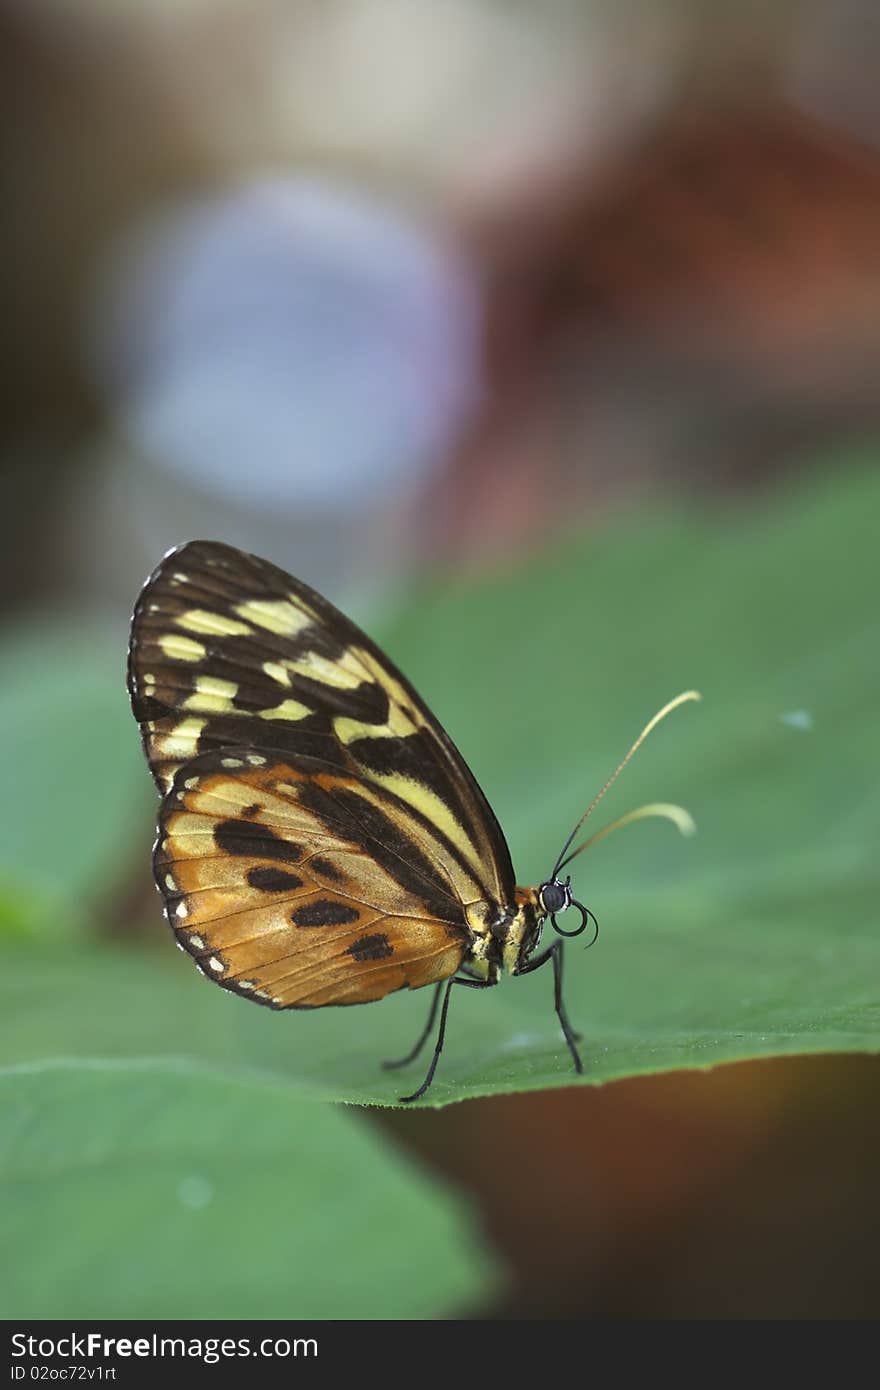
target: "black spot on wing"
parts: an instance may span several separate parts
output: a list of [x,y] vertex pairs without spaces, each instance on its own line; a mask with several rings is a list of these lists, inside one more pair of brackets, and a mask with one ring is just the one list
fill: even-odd
[[172,712],[167,705],[151,696],[145,696],[134,691],[131,695],[132,710],[135,718],[138,723],[152,722],[166,717]]
[[309,868],[324,877],[336,882],[344,881],[346,875],[329,860],[327,858],[319,856],[313,856],[309,862]]
[[271,892],[279,892],[284,890],[300,888],[304,880],[287,871],[269,866],[257,866],[250,869],[246,876],[248,884],[252,887]]
[[334,899],[317,899],[295,910],[291,915],[291,922],[298,927],[322,927],[348,924],[358,920],[360,914],[357,908]]
[[393,948],[390,944],[386,935],[379,933],[363,935],[345,951],[358,962],[375,961],[387,958],[393,955]]
[[302,854],[302,846],[282,839],[266,826],[243,819],[231,819],[217,824],[214,831],[214,838],[218,848],[227,854],[253,858],[268,858],[297,863]]

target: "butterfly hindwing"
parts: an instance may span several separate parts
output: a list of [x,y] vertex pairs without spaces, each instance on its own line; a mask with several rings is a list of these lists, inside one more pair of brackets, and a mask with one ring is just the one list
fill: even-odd
[[506,841],[482,791],[445,731],[404,677],[366,635],[319,594],[267,562],[216,542],[194,541],[167,555],[145,586],[135,610],[129,661],[129,690],[151,768],[163,793],[169,791],[178,769],[203,753],[237,747],[296,768],[313,758],[349,777],[350,785],[367,784],[384,792],[382,833],[409,843],[433,842],[460,901],[509,902],[515,883]]
[[[304,758],[299,768],[244,747],[202,754],[179,770],[163,800],[154,859],[155,878],[166,899],[166,913],[181,946],[195,957],[202,971],[224,987],[276,1008],[365,1003],[405,986],[416,988],[454,974],[469,946],[460,901],[446,874],[395,818],[398,810],[383,789],[370,787],[320,760]],[[386,844],[388,827],[398,824],[396,844]]]

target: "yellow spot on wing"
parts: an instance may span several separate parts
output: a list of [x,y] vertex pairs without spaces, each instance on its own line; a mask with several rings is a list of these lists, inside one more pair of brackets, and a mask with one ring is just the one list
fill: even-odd
[[228,712],[233,709],[233,700],[238,688],[236,683],[209,676],[198,676],[195,681],[195,692],[183,702],[182,708],[210,713],[219,713]]
[[403,712],[400,707],[392,703],[389,708],[388,720],[383,724],[378,724],[361,721],[344,716],[338,716],[333,721],[334,730],[341,742],[347,745],[361,738],[386,738],[403,737],[416,732],[416,726]]
[[176,624],[188,631],[209,635],[222,636],[237,636],[252,635],[253,629],[245,623],[241,622],[222,613],[208,610],[194,609],[180,614],[175,620]]
[[168,758],[179,758],[186,761],[193,756],[201,733],[205,726],[206,721],[199,719],[188,719],[183,721],[168,734],[157,738],[157,746],[162,756]]
[[263,665],[263,671],[272,679],[285,686],[290,686],[290,678],[288,673],[283,664],[274,662],[265,662]]
[[297,660],[286,659],[280,662],[265,662],[262,669],[271,679],[288,688],[291,684],[291,674],[302,676],[338,689],[355,689],[371,677],[346,653],[338,660],[331,660],[315,652],[311,652]]
[[259,712],[259,717],[268,720],[284,719],[297,721],[307,716],[312,712],[309,707],[293,699],[289,699],[282,702],[279,706]]
[[286,600],[251,600],[236,606],[235,612],[250,623],[278,635],[295,636],[311,625],[313,618]]
[[367,674],[383,688],[388,696],[392,711],[397,707],[397,711],[403,719],[402,709],[412,709],[413,721],[417,727],[423,727],[425,722],[420,712],[412,707],[412,697],[406,690],[366,649],[353,647],[349,650],[351,656]]
[[206,655],[206,649],[203,644],[195,640],[176,633],[170,633],[159,637],[158,643],[164,654],[171,659],[187,661],[196,661],[204,659]]
[[296,660],[285,660],[283,664],[286,671],[304,676],[335,688],[344,689],[354,689],[365,681],[365,673],[350,664],[346,664],[345,660],[333,661],[316,653],[309,653],[306,657]]

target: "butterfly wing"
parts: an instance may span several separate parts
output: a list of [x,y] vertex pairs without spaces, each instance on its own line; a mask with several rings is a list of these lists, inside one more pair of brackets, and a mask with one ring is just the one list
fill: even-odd
[[158,883],[179,941],[220,984],[279,1007],[366,1001],[406,985],[415,987],[449,976],[461,962],[473,940],[465,911],[472,904],[484,904],[483,923],[493,920],[492,905],[513,903],[516,886],[506,842],[485,797],[451,740],[406,679],[367,636],[323,598],[270,563],[215,542],[192,542],[168,554],[146,584],[134,612],[129,659],[129,688],[149,764],[164,796],[154,863]]
[[134,714],[141,725],[147,759],[160,788],[166,792],[177,769],[198,753],[223,747],[246,746],[295,760],[307,754],[390,791],[410,812],[413,822],[438,831],[462,884],[463,900],[511,901],[515,879],[505,838],[478,783],[448,735],[403,675],[355,624],[317,593],[268,562],[217,542],[195,541],[169,553],[145,585],[134,612],[129,660],[129,686]]
[[316,759],[303,756],[296,767],[248,749],[225,749],[200,755],[180,769],[162,803],[154,861],[155,878],[166,899],[166,914],[180,945],[194,957],[202,971],[224,987],[276,1008],[365,1003],[405,986],[416,988],[452,975],[465,956],[469,940],[458,895],[432,855],[437,845],[414,834],[387,793]]

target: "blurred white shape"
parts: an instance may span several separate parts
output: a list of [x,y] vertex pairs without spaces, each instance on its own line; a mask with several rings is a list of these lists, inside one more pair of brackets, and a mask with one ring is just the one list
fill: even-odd
[[527,1048],[533,1048],[542,1043],[546,1043],[547,1037],[536,1033],[519,1032],[509,1036],[501,1046],[501,1050],[517,1050]]
[[453,449],[480,401],[480,300],[474,278],[455,250],[420,224],[359,192],[309,179],[274,179],[180,209],[131,240],[116,259],[97,295],[90,352],[98,380],[112,402],[121,427],[138,454],[207,490],[259,509],[373,509],[397,482],[422,476]]
[[779,721],[790,727],[804,731],[811,731],[813,728],[813,717],[806,709],[797,709],[779,715]]
[[201,1210],[210,1205],[214,1198],[215,1192],[213,1183],[207,1178],[197,1175],[183,1177],[178,1185],[177,1192],[178,1200],[183,1207],[192,1210]]

